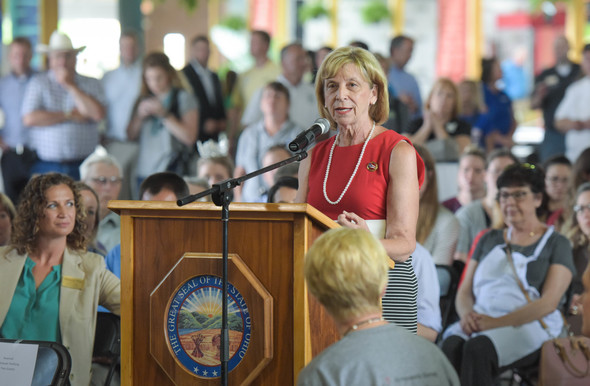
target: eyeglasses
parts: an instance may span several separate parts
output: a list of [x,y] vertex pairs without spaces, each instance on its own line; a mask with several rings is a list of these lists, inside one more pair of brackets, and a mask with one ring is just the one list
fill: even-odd
[[555,176],[555,177],[546,178],[546,181],[551,184],[553,185],[562,184],[566,184],[569,182],[569,178],[565,177],[559,177]]
[[590,204],[585,204],[587,205],[575,205],[573,208],[577,215],[578,214],[590,213]]
[[524,200],[524,199],[529,192],[525,191],[517,191],[512,193],[506,192],[499,192],[497,196],[497,200],[501,202],[505,202],[508,198],[512,197],[516,201],[520,201]]
[[116,176],[108,177],[108,178],[104,176],[101,176],[97,177],[91,178],[92,181],[97,184],[103,186],[107,185],[107,183],[110,183],[114,185],[120,184],[122,182],[122,178]]

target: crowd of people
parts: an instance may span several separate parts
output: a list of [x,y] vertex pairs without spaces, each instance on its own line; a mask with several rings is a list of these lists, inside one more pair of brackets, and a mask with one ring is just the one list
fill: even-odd
[[[404,69],[412,56],[414,41],[405,35],[392,38],[389,59],[371,53],[362,41],[339,48],[323,47],[312,55],[297,41],[281,48],[279,65],[268,59],[271,37],[265,31],[252,31],[249,49],[255,63],[249,71],[222,79],[208,65],[211,44],[206,36],[196,36],[190,43],[190,61],[178,72],[163,52],[151,52],[140,58],[138,36],[127,31],[120,38],[121,65],[98,80],[76,73],[76,56],[85,47],[74,47],[69,37],[56,31],[38,51],[47,55],[48,70],[39,72],[29,67],[34,47],[25,38],[15,38],[8,48],[9,73],[0,79],[0,106],[6,118],[1,140],[4,193],[0,194],[0,285],[5,291],[0,303],[0,338],[58,341],[69,349],[74,360],[70,381],[74,385],[89,385],[92,365],[98,375],[101,365],[91,363],[96,310],[119,313],[121,252],[120,218],[108,209],[110,199],[172,201],[207,189],[229,178],[242,176],[293,156],[287,145],[319,116],[328,120],[332,130],[317,142],[303,161],[248,180],[234,191],[233,202],[308,203],[343,227],[319,238],[306,256],[305,275],[310,290],[334,318],[343,337],[300,373],[301,385],[378,383],[492,385],[506,367],[537,361],[542,343],[562,331],[562,311],[574,332],[590,335],[589,296],[582,293],[590,290],[590,119],[583,103],[590,94],[590,44],[584,47],[581,66],[567,59],[568,43],[562,36],[555,41],[555,66],[536,77],[531,106],[542,109],[546,132],[535,163],[522,163],[510,150],[516,125],[511,100],[498,84],[503,74],[497,58],[483,59],[481,80],[466,80],[458,84],[446,78],[437,79],[423,103],[416,78]],[[441,320],[437,266],[445,266],[463,276],[455,302],[455,321],[444,326]],[[456,186],[457,196],[440,198],[437,165],[450,162],[457,165]],[[407,353],[403,366],[393,365],[389,359],[401,350]],[[347,352],[354,349],[362,360],[352,360]]]

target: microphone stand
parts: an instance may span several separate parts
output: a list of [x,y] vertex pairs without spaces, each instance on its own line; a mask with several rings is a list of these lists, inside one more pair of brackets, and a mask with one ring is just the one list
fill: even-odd
[[229,206],[232,196],[232,192],[235,187],[241,185],[244,181],[278,168],[304,159],[308,156],[307,151],[303,150],[294,156],[282,161],[247,174],[241,177],[228,179],[214,185],[209,189],[200,193],[188,196],[177,201],[177,206],[183,206],[210,194],[215,205],[222,207],[221,215],[222,227],[222,316],[220,357],[221,365],[220,371],[221,375],[221,385],[227,386],[228,376],[229,348],[229,334],[227,312],[228,305],[227,302],[228,293],[227,289],[228,277],[228,234]]

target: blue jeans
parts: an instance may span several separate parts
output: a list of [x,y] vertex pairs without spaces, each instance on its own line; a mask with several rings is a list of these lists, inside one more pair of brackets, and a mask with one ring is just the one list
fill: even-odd
[[83,160],[75,161],[56,162],[48,161],[44,161],[38,160],[33,166],[31,170],[31,174],[43,174],[51,172],[55,172],[65,174],[71,177],[76,181],[80,180],[79,167]]

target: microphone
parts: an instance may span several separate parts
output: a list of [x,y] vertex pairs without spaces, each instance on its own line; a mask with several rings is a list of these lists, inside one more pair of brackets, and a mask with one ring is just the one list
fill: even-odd
[[324,118],[318,118],[310,128],[300,133],[293,141],[289,143],[288,147],[292,152],[296,152],[304,150],[320,136],[327,133],[330,128],[330,124],[328,120]]

